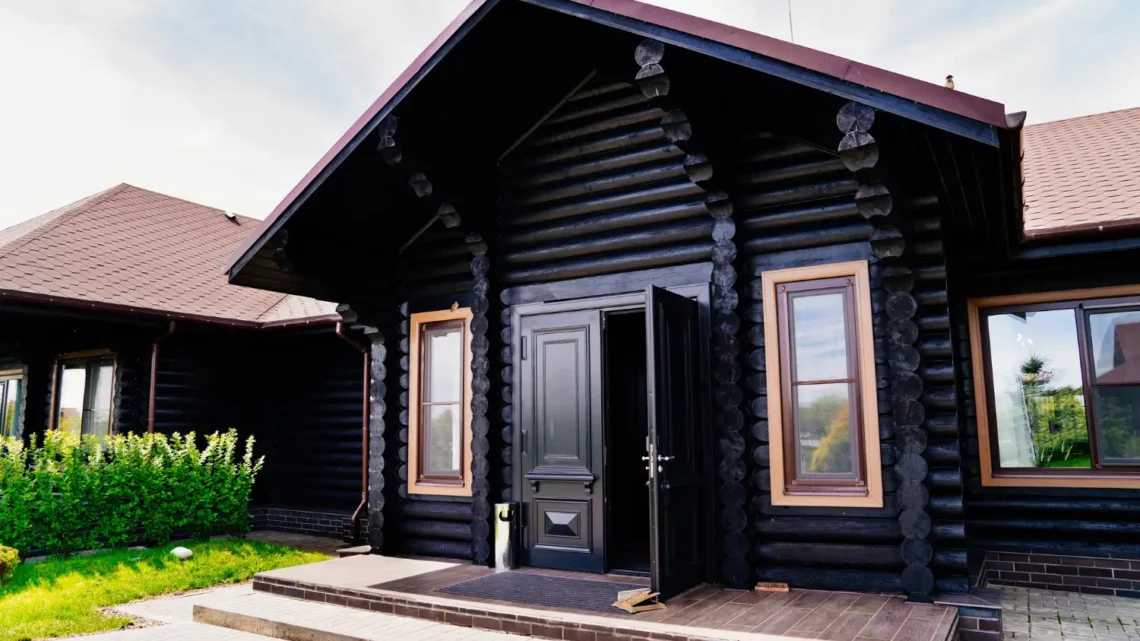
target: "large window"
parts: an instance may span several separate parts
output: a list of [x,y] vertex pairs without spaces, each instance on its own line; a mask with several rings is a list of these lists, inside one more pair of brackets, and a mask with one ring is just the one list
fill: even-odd
[[470,454],[470,403],[471,359],[469,325],[472,317],[470,308],[458,308],[453,310],[412,314],[410,319],[409,434],[408,454],[409,464],[409,494],[471,495]]
[[23,399],[24,373],[23,368],[9,369],[0,370],[0,414],[0,436],[19,436],[21,432]]
[[1095,289],[970,300],[969,313],[978,420],[983,485],[1042,486],[1140,487],[1140,287]]
[[868,271],[865,261],[767,272],[763,274],[772,501],[776,505],[876,507],[883,506],[879,450]]
[[57,360],[54,393],[54,417],[53,426],[57,429],[80,435],[94,435],[103,438],[111,433],[114,380],[114,357],[106,351],[88,354],[66,355]]

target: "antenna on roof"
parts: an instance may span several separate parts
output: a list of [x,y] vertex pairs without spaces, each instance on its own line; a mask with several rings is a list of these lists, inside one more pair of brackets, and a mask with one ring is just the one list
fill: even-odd
[[236,224],[241,224],[236,214],[232,212],[228,212],[224,212],[224,215],[227,219]]
[[792,5],[792,0],[787,0],[788,7],[789,29],[790,36],[790,40],[794,45],[794,30],[793,26]]

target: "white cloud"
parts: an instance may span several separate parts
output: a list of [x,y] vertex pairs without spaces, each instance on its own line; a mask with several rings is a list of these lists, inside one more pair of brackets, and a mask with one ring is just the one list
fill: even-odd
[[[462,9],[468,0],[197,0],[66,2],[0,0],[0,228],[124,181],[251,216],[264,217],[369,104]],[[1135,81],[1134,61],[1140,60],[1139,11],[1122,0],[1053,0],[995,4],[977,0],[914,2],[899,0],[792,0],[797,43],[935,82],[953,72],[959,89],[1003,102],[1009,111],[1028,109],[1031,122],[1140,105],[1140,82]],[[656,4],[782,38],[788,38],[787,0],[649,0]]]

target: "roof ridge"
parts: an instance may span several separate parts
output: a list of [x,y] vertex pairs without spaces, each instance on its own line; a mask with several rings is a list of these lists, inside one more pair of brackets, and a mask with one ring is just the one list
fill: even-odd
[[197,207],[217,211],[225,215],[231,214],[235,217],[258,224],[262,221],[256,218],[234,212],[229,212],[224,209],[207,205],[176,196],[124,182],[120,185],[133,189],[164,197],[168,199],[175,200]]
[[1046,125],[1052,125],[1065,122],[1093,118],[1101,116],[1108,116],[1124,112],[1140,110],[1140,106],[1124,108],[1076,116],[1027,125],[1025,128],[1029,129]]
[[[76,201],[58,209],[65,209],[58,216],[14,239],[0,247],[0,256],[5,256],[17,250],[62,224],[65,220],[70,220],[88,211],[95,206],[102,203],[132,186],[124,182]],[[73,210],[68,208],[74,206]]]

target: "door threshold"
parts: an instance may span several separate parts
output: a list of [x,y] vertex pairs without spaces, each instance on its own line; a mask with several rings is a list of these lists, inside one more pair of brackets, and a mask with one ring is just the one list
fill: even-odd
[[647,578],[651,576],[649,571],[617,569],[608,570],[608,574],[620,576],[640,577]]

